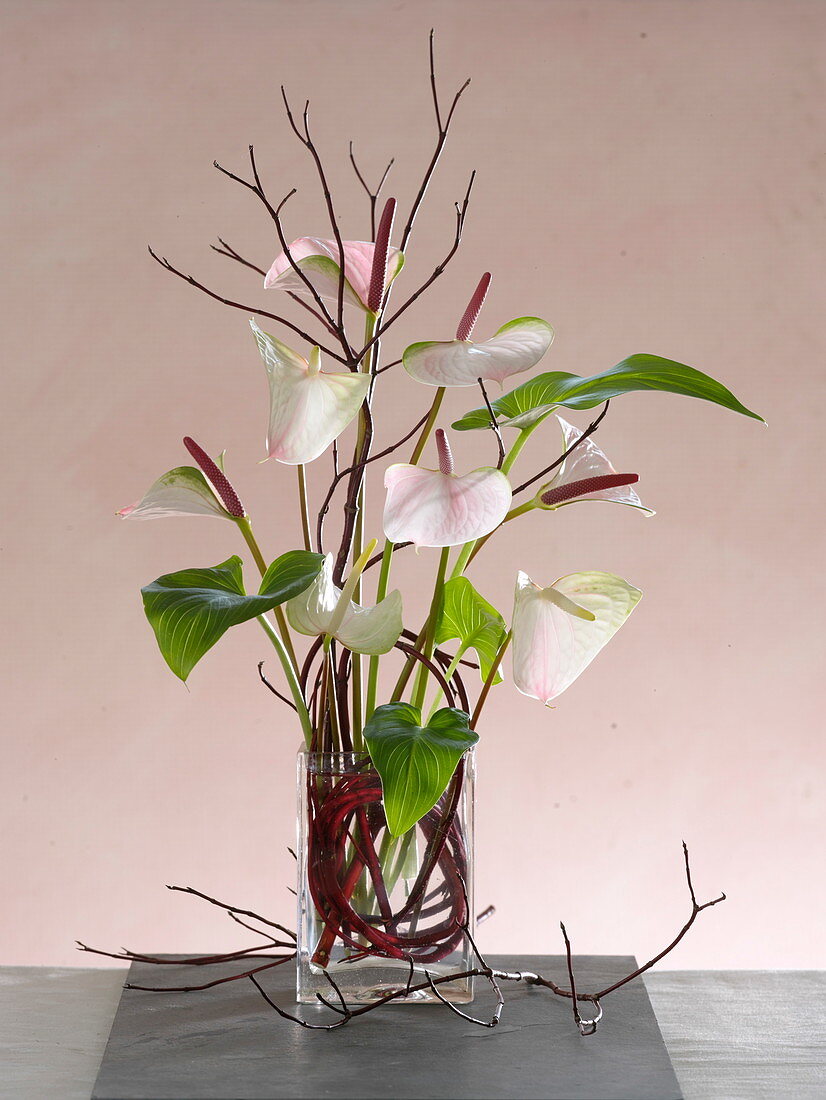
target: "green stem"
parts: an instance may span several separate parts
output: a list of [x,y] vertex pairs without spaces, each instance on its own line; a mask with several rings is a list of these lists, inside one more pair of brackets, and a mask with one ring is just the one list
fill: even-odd
[[[468,647],[462,643],[444,673],[445,680],[449,683]],[[439,705],[444,694],[443,688],[438,683],[436,693],[428,715],[428,723]]]
[[503,473],[507,475],[510,471],[516,459],[532,433],[535,426],[520,430],[514,443],[505,458],[501,468]]
[[[369,658],[367,692],[365,714],[365,721],[369,720],[375,708],[376,704],[380,658],[379,655],[374,655]],[[392,560],[393,544],[390,540],[385,540],[376,593],[376,604],[386,597]]]
[[445,387],[439,387],[436,391],[428,416],[410,459],[410,465],[416,465],[420,459],[433,428],[441,406],[445,391]]
[[462,575],[472,555],[478,540],[474,540],[463,545],[458,556],[452,571],[450,579],[454,579]]
[[[436,630],[444,602],[444,586],[450,552],[450,547],[444,547],[441,552],[430,610],[425,628],[425,634],[422,653],[428,660],[432,657],[435,641]],[[421,664],[417,674],[416,682],[413,693],[412,704],[422,710],[429,672],[425,665]]]
[[305,465],[301,464],[297,464],[298,492],[301,517],[302,531],[305,550],[311,551],[312,547],[309,519]]
[[[538,507],[534,497],[530,500],[510,511],[502,522],[505,523]],[[476,541],[464,565],[465,569],[472,562],[483,547],[496,532],[500,528],[496,528],[493,532]]]
[[283,669],[302,727],[307,748],[311,749],[312,737],[313,733],[308,710],[298,680],[295,668],[280,637],[268,619],[263,615],[258,617],[259,622],[267,634],[275,648]]
[[[496,532],[494,531],[483,538],[463,545],[451,574],[451,579],[461,576],[467,567],[486,541]],[[520,431],[514,443],[505,458],[501,469],[504,474],[508,474],[515,461],[534,429],[534,426]],[[508,514],[503,522],[513,518],[534,506],[531,501],[526,505],[520,506]]]
[[[240,530],[251,552],[262,577],[266,574],[267,567],[259,546],[252,531],[250,519],[246,516],[236,518],[235,522]],[[281,606],[275,606],[274,612],[283,644],[294,668],[298,667],[297,657],[293,646],[287,621]]]
[[[405,690],[411,674],[417,661],[413,656],[408,656],[394,688],[391,694],[391,701],[395,702],[400,700]],[[412,646],[421,652],[421,647],[424,641],[425,637],[427,623],[426,622]]]
[[325,673],[327,686],[326,700],[330,721],[332,744],[332,752],[341,752],[341,745],[339,723],[335,664],[331,652],[331,641],[328,637],[324,644],[324,658],[326,669]]
[[[353,746],[356,751],[363,749],[362,690],[362,658],[360,654],[352,653],[352,705],[351,722]],[[362,471],[357,503],[358,511],[354,527],[352,555],[354,561],[358,559],[362,552],[364,534],[364,519],[366,504],[366,473]],[[372,376],[376,368],[380,344],[376,342],[359,367],[362,372]],[[366,419],[363,410],[360,414],[354,462],[358,462],[362,453],[366,428]],[[367,312],[365,320],[365,347],[372,340],[378,320],[378,314]],[[361,600],[360,573],[354,589],[354,598],[357,603]]]

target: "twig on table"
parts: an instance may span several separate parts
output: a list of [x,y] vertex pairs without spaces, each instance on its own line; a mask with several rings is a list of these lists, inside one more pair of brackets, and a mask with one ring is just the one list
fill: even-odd
[[567,966],[569,977],[573,1016],[581,1036],[585,1037],[595,1033],[603,1013],[598,998],[593,998],[591,1002],[595,1005],[597,1012],[596,1016],[590,1019],[583,1019],[579,1011],[578,1002],[570,942],[564,923],[560,922],[560,926],[565,944]]

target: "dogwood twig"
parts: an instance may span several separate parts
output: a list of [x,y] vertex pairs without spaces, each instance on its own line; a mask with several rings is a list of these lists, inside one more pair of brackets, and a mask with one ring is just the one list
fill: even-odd
[[385,169],[375,190],[371,190],[358,166],[354,154],[353,143],[352,140],[349,144],[349,158],[356,175],[358,179],[368,196],[370,207],[371,231],[371,240],[375,240],[376,234],[376,206],[377,200],[395,160],[393,157]]

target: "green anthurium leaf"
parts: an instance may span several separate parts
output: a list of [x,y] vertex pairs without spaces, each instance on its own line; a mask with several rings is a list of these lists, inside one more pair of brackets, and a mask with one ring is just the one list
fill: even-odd
[[[466,577],[460,576],[448,581],[444,586],[444,604],[435,639],[438,644],[458,638],[463,650],[474,648],[479,659],[481,678],[485,680],[507,633],[507,627],[501,614],[482,597]],[[498,672],[493,682],[500,683],[503,677]]]
[[141,589],[146,616],[154,632],[163,657],[176,676],[185,681],[195,665],[230,627],[257,617],[302,591],[313,581],[321,566],[322,557],[303,551],[294,551],[283,555],[270,566],[262,583],[262,594],[248,595],[244,592],[241,559],[234,555],[213,568],[188,569],[165,575]]
[[[724,386],[712,378],[688,366],[654,355],[638,354],[629,357],[608,370],[587,378],[564,372],[551,372],[540,375],[497,399],[492,404],[501,426],[528,428],[534,426],[558,406],[576,409],[590,409],[610,399],[632,391],[655,390],[675,393],[709,401],[749,417],[762,421],[762,417],[748,409]],[[490,419],[485,407],[470,412],[452,425],[456,431],[490,427]]]
[[364,737],[372,759],[381,779],[385,812],[389,830],[393,836],[401,836],[434,807],[445,791],[464,752],[478,741],[478,735],[468,727],[469,717],[463,710],[444,708],[436,712],[426,725],[422,727],[420,709],[403,701],[378,706],[364,728]]
[[324,560],[324,555],[303,550],[287,552],[274,560],[267,570],[261,582],[259,596],[279,596],[278,603],[284,602],[299,595],[309,587],[320,573]]

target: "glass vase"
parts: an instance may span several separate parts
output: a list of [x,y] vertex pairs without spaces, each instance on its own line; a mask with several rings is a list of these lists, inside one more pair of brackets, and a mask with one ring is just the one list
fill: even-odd
[[402,990],[410,991],[389,1003],[435,1003],[438,999],[427,981],[453,974],[461,975],[437,986],[442,997],[456,1004],[473,1000],[473,979],[462,974],[477,965],[464,930],[473,916],[473,822],[475,759],[472,749],[464,755],[438,804],[402,837],[393,837],[386,827],[380,779],[367,753],[298,753],[298,887],[297,1002],[318,1004],[317,994],[336,1000],[326,974],[333,979],[347,1002],[362,1003]]

